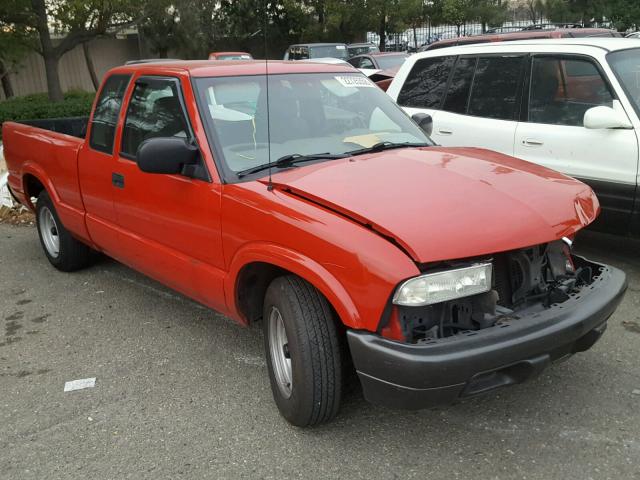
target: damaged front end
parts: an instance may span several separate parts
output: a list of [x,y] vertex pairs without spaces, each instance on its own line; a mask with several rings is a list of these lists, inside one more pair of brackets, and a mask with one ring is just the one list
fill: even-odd
[[470,261],[443,264],[398,286],[378,332],[348,330],[347,334],[351,355],[367,400],[390,407],[416,409],[450,403],[462,398],[525,381],[536,376],[553,362],[589,349],[605,331],[608,319],[619,305],[627,286],[625,273],[613,267],[599,264],[571,254],[567,243],[561,241],[502,253]]
[[[460,271],[469,265],[490,265],[491,272],[484,292],[440,302],[420,305],[395,304],[386,322],[380,330],[383,336],[413,344],[428,343],[444,338],[499,326],[516,321],[520,318],[561,304],[570,298],[579,296],[581,291],[593,283],[602,270],[602,266],[571,254],[569,238],[550,243],[497,254],[491,258],[475,259],[471,262],[459,262],[442,265],[436,272]],[[450,288],[461,292],[476,279],[465,277],[451,280],[460,283]],[[424,288],[437,290],[439,286],[430,285],[428,279],[434,275],[431,271],[421,278],[428,278]]]

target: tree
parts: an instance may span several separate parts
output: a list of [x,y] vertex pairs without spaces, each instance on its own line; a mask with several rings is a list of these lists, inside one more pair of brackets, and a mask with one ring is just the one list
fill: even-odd
[[470,7],[469,17],[478,20],[482,26],[482,31],[485,32],[487,26],[499,26],[503,24],[507,15],[507,9],[502,0],[473,0],[469,7]]
[[[63,55],[77,46],[96,38],[133,24],[134,1],[128,0],[93,0],[89,1],[73,0],[3,0],[0,6],[0,22],[8,31],[20,33],[35,32],[37,43],[30,46],[43,57],[49,97],[53,101],[61,101],[63,97],[58,68],[59,62]],[[61,38],[54,41],[52,32]]]
[[150,50],[161,58],[167,58],[169,49],[177,44],[178,36],[182,34],[178,9],[174,6],[172,0],[147,0],[146,14],[138,26],[139,31],[150,45]]
[[471,18],[471,5],[470,0],[443,0],[442,13],[443,21],[455,25],[457,28],[457,35],[460,36],[460,29],[463,24]]
[[[545,2],[542,0],[526,0],[527,8],[529,14],[530,20],[535,24],[539,22],[537,21],[542,19],[545,13]],[[561,0],[559,1],[563,2],[566,0]]]
[[[366,32],[372,30],[372,23],[368,9],[368,0],[331,0],[325,4],[325,12],[326,18],[324,39],[338,39],[345,42],[359,41],[366,38]],[[373,30],[378,30],[374,26]]]
[[23,35],[18,32],[13,32],[5,30],[0,23],[0,81],[6,99],[14,96],[14,90],[9,75],[14,72],[17,71],[22,61],[30,51],[26,45],[30,44],[33,40],[33,36],[27,34]]
[[604,9],[606,17],[610,19],[619,31],[625,31],[629,29],[637,30],[640,29],[640,2],[637,0],[609,0]]

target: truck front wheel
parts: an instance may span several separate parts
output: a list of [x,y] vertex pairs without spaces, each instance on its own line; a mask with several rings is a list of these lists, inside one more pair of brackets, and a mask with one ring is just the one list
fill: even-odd
[[62,271],[72,271],[80,269],[87,266],[90,262],[91,254],[91,249],[87,246],[74,238],[64,227],[59,218],[52,201],[47,192],[43,190],[38,197],[36,205],[36,222],[40,241],[46,256],[51,264],[56,268]]
[[340,345],[333,312],[325,297],[305,280],[293,275],[275,278],[268,288],[265,297],[263,317],[265,350],[272,392],[280,413],[293,425],[304,427],[330,421],[337,413],[341,399],[342,379],[342,364]]

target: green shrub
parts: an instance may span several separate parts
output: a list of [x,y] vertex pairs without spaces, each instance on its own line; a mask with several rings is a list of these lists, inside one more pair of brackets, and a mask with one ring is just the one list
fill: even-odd
[[46,93],[40,94],[34,94],[21,97],[15,97],[4,101],[0,101],[0,124],[6,121],[18,121],[68,117],[87,116],[90,114],[91,107],[95,94],[77,90],[73,90],[66,93],[63,102],[50,102]]

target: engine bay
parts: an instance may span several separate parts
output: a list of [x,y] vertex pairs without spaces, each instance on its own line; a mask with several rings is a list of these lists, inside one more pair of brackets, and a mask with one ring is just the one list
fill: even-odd
[[398,306],[397,315],[404,337],[408,343],[424,343],[455,335],[497,326],[505,322],[517,321],[520,315],[534,313],[562,303],[576,295],[586,286],[590,285],[600,273],[600,267],[582,258],[571,254],[569,241],[562,240],[542,245],[496,254],[489,260],[493,265],[492,289],[484,293],[435,304],[417,307],[411,306]]

